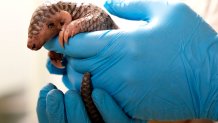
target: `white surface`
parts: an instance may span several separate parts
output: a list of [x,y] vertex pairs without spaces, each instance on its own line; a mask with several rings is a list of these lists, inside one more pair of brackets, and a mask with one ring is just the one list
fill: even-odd
[[1,36],[0,41],[1,45],[0,46],[0,54],[1,58],[0,71],[0,95],[5,93],[11,89],[16,88],[23,85],[25,83],[30,79],[29,77],[31,73],[31,71],[30,67],[31,63],[30,59],[34,59],[34,55],[30,54],[26,47],[27,33],[27,27],[31,12],[30,10],[32,10],[34,5],[33,1],[29,0],[25,0],[17,1],[13,0],[9,1],[4,0],[6,1],[1,1],[0,8],[0,32]]

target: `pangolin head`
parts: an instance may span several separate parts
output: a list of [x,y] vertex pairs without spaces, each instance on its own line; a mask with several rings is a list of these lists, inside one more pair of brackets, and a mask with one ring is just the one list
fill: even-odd
[[34,12],[32,16],[28,30],[28,38],[27,47],[30,49],[34,50],[38,50],[48,41],[53,37],[58,34],[64,24],[69,23],[72,21],[72,18],[70,14],[65,10],[67,8],[63,5],[71,5],[68,3],[59,2],[55,4],[46,5],[42,5],[37,8]]

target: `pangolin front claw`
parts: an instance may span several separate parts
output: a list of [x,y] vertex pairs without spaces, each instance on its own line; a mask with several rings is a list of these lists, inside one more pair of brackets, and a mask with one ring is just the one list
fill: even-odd
[[68,38],[70,37],[69,32],[68,30],[65,30],[64,35],[64,43],[68,43]]
[[59,32],[59,42],[62,48],[64,48],[64,31],[63,30]]
[[51,62],[55,67],[60,68],[64,68],[64,66],[62,64],[63,55],[55,52],[53,51],[49,51],[48,55],[51,61]]
[[51,60],[51,63],[57,68],[64,68],[63,64],[62,66],[62,61],[60,60]]

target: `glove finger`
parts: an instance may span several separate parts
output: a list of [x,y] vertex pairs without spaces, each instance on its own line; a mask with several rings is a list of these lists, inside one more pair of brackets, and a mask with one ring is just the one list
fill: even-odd
[[60,90],[54,89],[50,91],[47,96],[46,101],[46,110],[49,122],[52,123],[65,123],[66,121],[65,111],[64,102],[64,97],[63,93]]
[[37,109],[36,107],[38,119],[39,123],[48,123],[48,120],[46,110],[46,97],[49,92],[53,89],[57,89],[56,88],[53,84],[50,83],[44,87],[40,90],[39,96],[37,104]]
[[[96,35],[81,37],[81,40],[78,45],[84,45],[88,45],[91,39],[93,43],[96,43],[97,48],[98,46],[100,47],[97,40],[101,40],[100,42],[108,41],[109,43],[104,46],[102,44],[102,49],[97,50],[94,45],[86,46],[88,47],[92,47],[91,49],[87,48],[87,51],[81,50],[80,50],[79,46],[77,46],[76,50],[74,51],[78,54],[74,54],[74,56],[76,55],[81,57],[79,58],[72,58],[72,57],[68,58],[68,66],[70,66],[71,67],[67,67],[67,73],[69,73],[69,71],[74,71],[68,69],[75,69],[73,70],[77,72],[75,73],[80,73],[80,75],[78,81],[75,81],[80,85],[76,85],[77,90],[79,87],[80,89],[82,74],[86,72],[93,72],[93,70],[97,69],[105,63],[107,62],[111,62],[109,57],[116,53],[120,53],[115,56],[118,57],[122,55],[120,52],[126,50],[125,45],[122,44],[121,41],[126,41],[118,38],[126,38],[124,34],[116,33],[117,34],[113,33],[115,34],[104,35],[99,39],[100,38]],[[93,52],[93,54],[89,54],[89,53]],[[73,56],[73,54],[69,54],[67,55],[72,55]],[[85,42],[86,39],[87,43],[87,44]],[[95,52],[97,53],[95,55],[94,51]],[[74,52],[70,52],[68,53],[72,53]],[[83,53],[87,53],[87,54],[83,54]],[[83,43],[80,42],[84,41]]]
[[82,100],[80,95],[77,92],[70,90],[66,92],[65,97],[65,101],[66,111],[67,119],[68,123],[90,123],[90,121],[87,114]]
[[[168,8],[167,6],[169,2],[166,1],[168,0],[163,1],[159,0],[139,0],[107,0],[104,5],[105,8],[112,14],[119,17],[132,20],[143,20],[148,21],[152,19],[152,18],[160,13],[164,14],[163,13],[165,9],[166,10]],[[160,9],[161,11],[161,12],[159,11]],[[157,12],[158,11],[160,12]]]
[[[72,89],[70,90],[75,90],[80,91],[81,84],[82,80],[83,74],[78,72],[70,65],[73,65],[69,63],[67,67],[67,73],[68,73],[66,77],[66,79],[67,77],[71,85],[69,87]],[[66,83],[65,85],[67,85]]]
[[75,90],[75,87],[74,86],[69,79],[67,74],[66,74],[62,76],[62,82],[64,83],[65,87],[66,87],[71,90]]
[[64,48],[62,48],[58,42],[58,38],[57,37],[47,42],[46,43],[44,46],[46,49],[60,53],[64,54],[67,56],[75,58],[80,59],[88,58],[94,56],[100,52],[104,47],[110,44],[110,42],[114,42],[118,38],[123,35],[123,31],[121,30],[115,30],[111,31],[109,30],[106,30],[102,31],[98,31],[86,33],[81,33],[69,38],[69,41],[67,45],[66,43]]
[[99,89],[94,89],[92,95],[93,100],[95,104],[103,118],[105,122],[121,123],[122,122],[128,123],[130,121],[129,119],[122,110],[116,103],[112,98],[112,97],[107,94],[106,92]]
[[105,91],[98,89],[94,89],[92,95],[93,100],[95,104],[102,116],[105,122],[119,123],[123,122],[128,123],[147,123],[147,121],[144,121],[136,119],[130,119],[124,112],[117,104],[112,97],[105,92]]
[[64,68],[57,68],[52,64],[50,59],[48,59],[47,62],[46,66],[48,71],[50,72],[48,73],[55,74],[62,75],[66,73],[66,69]]

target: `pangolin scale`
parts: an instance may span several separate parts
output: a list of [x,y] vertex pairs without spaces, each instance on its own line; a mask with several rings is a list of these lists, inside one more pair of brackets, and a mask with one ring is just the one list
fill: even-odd
[[[62,47],[64,47],[64,44],[67,43],[69,37],[77,34],[83,32],[88,32],[102,30],[114,29],[118,29],[118,27],[107,13],[100,8],[92,4],[81,3],[81,4],[70,2],[61,2],[48,5],[43,5],[37,8],[33,14],[31,19],[30,24],[28,31],[28,42],[27,47],[33,50],[38,50],[50,39],[59,34],[59,41]],[[104,122],[93,101],[91,97],[92,89],[91,81],[91,77],[90,73],[85,73],[82,81],[81,90],[81,95],[91,122],[96,123],[102,123]],[[59,68],[63,67],[62,64],[63,55],[53,52],[55,51],[50,51],[49,54],[52,64]]]

